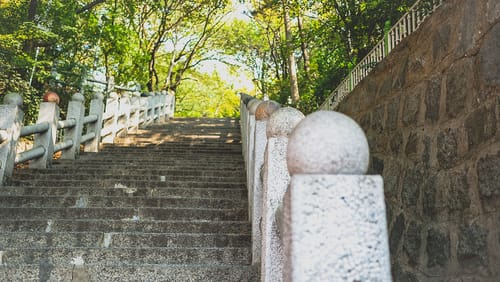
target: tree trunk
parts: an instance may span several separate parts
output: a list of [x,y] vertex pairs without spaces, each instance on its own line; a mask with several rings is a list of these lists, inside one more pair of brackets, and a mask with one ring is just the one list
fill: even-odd
[[301,44],[302,57],[304,62],[303,69],[304,67],[305,76],[308,80],[310,77],[310,61],[307,43],[306,39],[303,32],[303,28],[301,16],[300,15],[297,17],[297,21]]
[[298,82],[296,66],[296,61],[294,56],[293,47],[293,37],[291,28],[290,23],[289,9],[288,4],[286,0],[284,0],[283,3],[284,22],[285,30],[286,48],[287,46],[288,65],[289,77],[290,81],[291,97],[293,102],[296,103],[298,102],[300,98],[298,86]]

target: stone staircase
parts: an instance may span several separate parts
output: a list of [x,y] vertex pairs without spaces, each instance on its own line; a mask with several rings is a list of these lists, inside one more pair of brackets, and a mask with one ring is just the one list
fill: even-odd
[[20,169],[16,171],[8,186],[0,189],[0,281],[258,281],[258,268],[251,266],[251,228],[248,219],[247,196],[238,121],[230,119],[176,119],[160,125],[154,125],[119,140],[115,145],[105,145],[100,153],[84,153],[76,160],[56,160],[52,168],[41,170]]

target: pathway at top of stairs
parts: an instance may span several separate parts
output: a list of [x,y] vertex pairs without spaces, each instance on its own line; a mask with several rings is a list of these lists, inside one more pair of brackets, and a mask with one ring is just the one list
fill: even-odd
[[7,186],[0,189],[0,281],[258,281],[258,268],[251,266],[251,228],[248,220],[247,195],[238,121],[231,119],[175,119],[168,122],[149,126],[118,140],[114,145],[104,145],[100,153],[84,153],[76,160],[56,160],[51,168],[43,170],[21,169],[15,171],[13,178]]

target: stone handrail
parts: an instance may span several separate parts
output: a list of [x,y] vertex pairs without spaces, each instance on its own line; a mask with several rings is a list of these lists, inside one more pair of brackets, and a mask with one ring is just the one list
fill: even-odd
[[[11,177],[15,165],[29,161],[29,168],[50,168],[54,153],[61,152],[61,159],[74,159],[78,157],[82,144],[84,152],[98,152],[100,143],[113,143],[116,136],[136,130],[141,126],[164,119],[173,118],[175,109],[175,96],[164,93],[151,93],[146,97],[142,97],[136,92],[131,99],[125,92],[121,97],[116,94],[111,94],[104,105],[102,94],[96,94],[91,101],[87,116],[85,115],[84,96],[78,93],[74,95],[68,105],[67,120],[60,120],[59,109],[59,97],[54,93],[44,96],[44,101],[40,106],[37,123],[33,125],[23,126],[22,122],[24,115],[22,108],[22,97],[15,93],[9,93],[4,98],[4,104],[0,106],[0,187]],[[34,143],[32,149],[21,152],[16,152],[18,138],[34,134]]]
[[428,16],[444,2],[444,0],[419,0],[410,8],[408,12],[404,14],[388,32],[375,46],[350,72],[347,76],[336,88],[323,103],[319,108],[323,110],[335,110],[339,104],[358,84],[362,80],[366,77],[375,66],[379,62],[384,58],[406,37],[415,31]]
[[369,161],[368,143],[363,131],[352,119],[340,113],[329,111],[319,111],[306,117],[296,109],[288,107],[281,108],[276,102],[259,100],[241,93],[241,121],[243,152],[246,166],[249,200],[249,215],[252,226],[252,264],[260,264],[261,281],[391,281],[387,228],[382,178],[377,175],[366,175]]

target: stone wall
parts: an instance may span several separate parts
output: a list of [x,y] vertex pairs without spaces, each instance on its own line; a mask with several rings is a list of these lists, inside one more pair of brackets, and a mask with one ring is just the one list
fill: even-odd
[[394,281],[493,281],[500,276],[500,60],[500,0],[451,0],[445,2],[421,27],[418,31],[403,41],[355,90],[340,106],[338,110],[351,116],[360,123],[367,134],[372,153],[371,172],[384,176],[392,267]]

